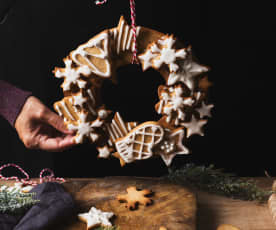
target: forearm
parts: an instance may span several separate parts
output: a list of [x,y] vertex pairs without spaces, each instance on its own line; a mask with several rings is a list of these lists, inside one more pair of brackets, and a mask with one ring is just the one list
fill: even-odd
[[26,100],[31,94],[31,92],[25,91],[18,88],[4,81],[0,80],[0,116],[4,117],[13,127],[15,122],[15,121],[23,106],[26,101]]

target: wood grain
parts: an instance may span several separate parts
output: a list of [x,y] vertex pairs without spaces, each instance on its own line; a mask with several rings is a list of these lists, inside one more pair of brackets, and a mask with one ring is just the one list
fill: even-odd
[[[162,226],[166,227],[169,230],[195,230],[196,226],[196,199],[194,194],[187,188],[169,183],[161,180],[141,178],[117,177],[112,178],[80,180],[78,182],[70,181],[64,184],[65,188],[73,195],[78,205],[78,210],[81,212],[85,212],[89,210],[92,205],[104,211],[113,212],[116,216],[113,222],[115,225],[120,227],[120,230],[158,230]],[[136,211],[131,211],[125,207],[125,203],[121,203],[116,200],[117,195],[126,193],[126,188],[130,186],[135,186],[140,189],[149,189],[154,192],[154,196],[151,197],[155,203],[149,206],[140,206]],[[66,224],[66,226],[57,226],[57,229],[68,230],[84,230],[86,229],[85,225],[75,219]]]
[[[219,225],[224,224],[229,224],[239,228],[242,230],[275,230],[276,228],[272,220],[272,216],[269,210],[267,203],[260,204],[260,203],[253,201],[246,201],[236,200],[199,191],[196,192],[198,200],[197,227],[198,230],[216,230]],[[255,179],[259,187],[266,189],[271,189],[273,179],[267,178],[249,178],[251,179]]]
[[[182,230],[190,229],[205,230],[216,230],[219,225],[224,224],[234,225],[242,230],[275,230],[276,226],[272,220],[272,216],[268,207],[267,203],[261,204],[251,201],[246,201],[236,200],[199,191],[190,191],[183,187],[174,185],[170,185],[165,182],[155,178],[132,178],[110,177],[112,178],[90,179],[68,179],[65,187],[77,200],[79,211],[87,211],[91,204],[102,208],[106,211],[113,210],[117,210],[121,213],[119,218],[114,219],[115,223],[122,223],[121,230],[127,229],[138,230],[142,229],[153,230],[158,230],[162,225],[169,230],[181,229]],[[155,204],[151,207],[144,207],[142,206],[140,210],[129,213],[124,207],[123,203],[118,205],[113,198],[118,194],[124,193],[124,189],[131,185],[136,185],[137,187],[153,189],[156,193]],[[80,230],[85,229],[85,224],[80,223],[76,218],[54,229],[69,230]],[[259,186],[266,189],[271,189],[273,178],[249,178],[257,180]],[[178,199],[184,194],[192,194],[190,200],[184,204],[182,199]],[[137,225],[137,221],[149,221],[149,223],[141,228]],[[176,205],[176,210],[169,207],[171,204]],[[197,210],[195,207],[195,195],[197,198]],[[152,221],[160,221],[155,226]],[[190,202],[190,208],[185,207]],[[191,214],[197,212],[196,217]],[[176,228],[172,225],[169,223],[174,223]],[[160,203],[157,208],[158,202]],[[182,227],[186,225],[186,228]]]

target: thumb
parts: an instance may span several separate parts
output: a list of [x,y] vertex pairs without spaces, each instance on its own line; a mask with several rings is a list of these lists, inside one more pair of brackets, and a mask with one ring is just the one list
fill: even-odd
[[63,119],[55,113],[48,109],[47,113],[45,113],[44,120],[47,123],[53,127],[57,130],[65,134],[74,134],[74,131],[72,131],[68,130],[65,124]]

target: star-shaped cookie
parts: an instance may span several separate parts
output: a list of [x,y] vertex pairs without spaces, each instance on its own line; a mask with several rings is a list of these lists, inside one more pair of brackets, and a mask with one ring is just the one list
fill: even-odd
[[126,207],[130,209],[130,210],[134,210],[136,209],[138,204],[147,205],[148,205],[152,204],[153,200],[145,196],[147,196],[152,195],[152,191],[145,189],[140,191],[134,186],[131,187],[127,188],[127,194],[117,196],[117,200],[121,202],[127,202]]
[[184,136],[184,132],[183,128],[179,128],[170,132],[166,132],[164,140],[159,144],[154,153],[160,155],[167,166],[169,166],[176,155],[187,154],[189,154],[189,150],[182,144],[182,141]]
[[78,218],[82,221],[87,223],[87,230],[91,229],[98,226],[108,227],[112,226],[111,222],[108,220],[115,215],[111,212],[104,212],[100,210],[95,208],[96,207],[91,207],[91,209],[86,213],[78,214]]
[[86,137],[90,137],[93,142],[95,142],[98,138],[99,137],[97,133],[95,132],[95,128],[102,126],[103,122],[98,119],[92,122],[87,122],[87,114],[83,112],[79,114],[79,118],[78,123],[77,125],[72,124],[68,124],[68,129],[71,130],[78,132],[75,138],[76,143],[82,143],[85,136]]
[[72,85],[77,85],[80,89],[85,88],[86,84],[86,81],[82,80],[81,77],[83,76],[87,76],[91,74],[89,67],[85,66],[80,67],[76,68],[73,68],[72,65],[73,63],[71,59],[65,58],[64,60],[65,64],[65,68],[55,68],[54,73],[57,78],[64,78],[64,83],[63,81],[62,87],[64,91],[70,90]]
[[202,130],[203,124],[204,126],[207,122],[207,120],[202,120],[204,119],[198,120],[194,117],[196,116],[192,116],[191,121],[189,122],[182,122],[181,125],[187,128],[187,138],[194,134],[197,134],[201,136],[204,136],[204,134]]
[[206,105],[204,101],[203,100],[201,107],[200,107],[196,109],[199,113],[200,114],[200,118],[202,118],[206,116],[209,117],[211,117],[211,109],[215,106],[212,104]]
[[209,68],[205,66],[199,64],[193,60],[192,55],[191,47],[190,46],[187,50],[187,57],[179,62],[180,67],[179,71],[175,72],[171,72],[167,81],[168,85],[172,85],[178,82],[182,82],[188,86],[191,90],[193,90],[195,85],[195,81],[194,78],[199,75],[205,72],[209,71]]

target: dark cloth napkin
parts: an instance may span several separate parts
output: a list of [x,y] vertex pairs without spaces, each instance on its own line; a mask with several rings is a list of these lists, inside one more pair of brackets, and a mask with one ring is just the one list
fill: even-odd
[[22,216],[15,216],[7,214],[0,214],[0,230],[41,230],[50,229],[50,227],[61,221],[65,220],[66,217],[71,217],[75,212],[75,205],[72,197],[64,190],[63,186],[57,183],[45,183],[38,185],[33,189],[29,192],[35,193],[34,199],[40,200],[39,202],[33,206]]

